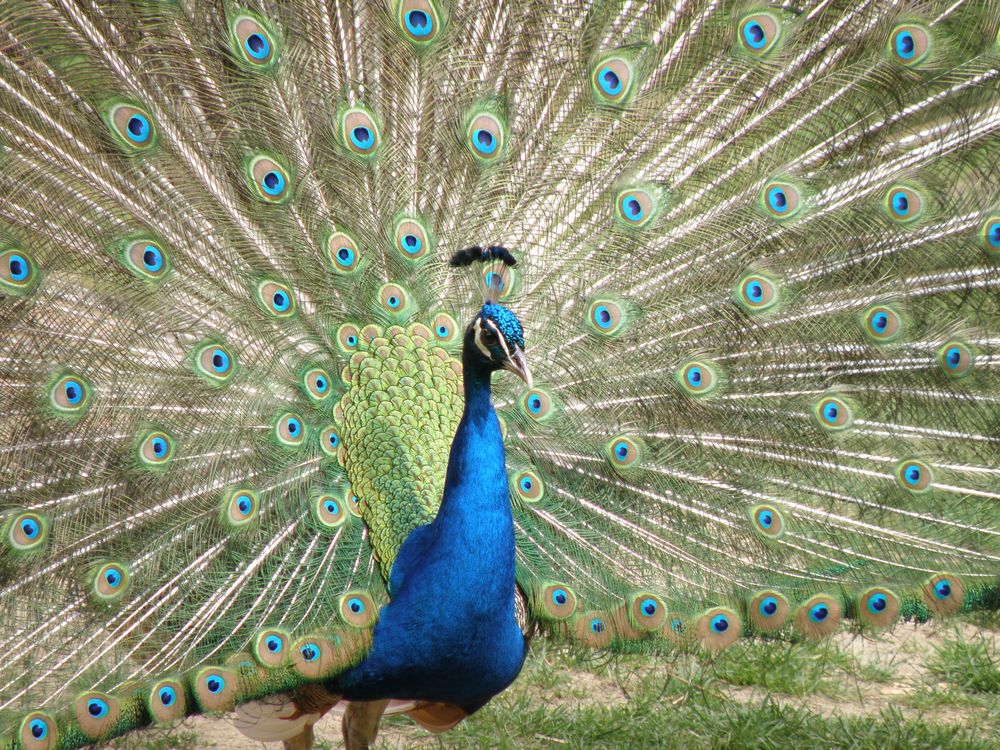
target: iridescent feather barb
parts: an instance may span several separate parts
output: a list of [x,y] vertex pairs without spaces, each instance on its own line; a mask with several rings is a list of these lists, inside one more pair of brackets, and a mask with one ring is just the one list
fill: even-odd
[[[271,700],[274,716],[316,716],[337,697],[338,681],[365,657],[390,596],[386,583],[405,542],[438,515],[450,452],[465,406],[463,353],[501,351],[473,323],[503,307],[522,322],[536,384],[497,374],[492,393],[504,437],[505,471],[462,469],[499,492],[506,474],[515,539],[518,603],[533,627],[552,638],[599,648],[725,647],[744,634],[772,632],[821,637],[843,627],[870,629],[997,604],[999,571],[1000,199],[1000,20],[991,2],[701,2],[398,0],[209,1],[8,0],[0,5],[0,645],[0,748],[74,747],[147,724]],[[411,702],[397,707],[440,729],[466,715]],[[516,267],[497,251],[463,251],[480,237],[503,243],[518,255]],[[484,295],[448,264],[456,254],[470,263]],[[498,578],[462,582],[471,597]],[[465,624],[459,615],[440,618],[440,630]]]

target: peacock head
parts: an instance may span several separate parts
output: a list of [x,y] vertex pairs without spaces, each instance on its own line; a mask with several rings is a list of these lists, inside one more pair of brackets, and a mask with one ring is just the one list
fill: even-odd
[[510,309],[496,302],[486,302],[468,327],[465,334],[465,350],[472,359],[490,372],[503,369],[513,372],[524,380],[530,389],[532,385],[532,376],[525,357],[525,341],[523,328],[518,318]]

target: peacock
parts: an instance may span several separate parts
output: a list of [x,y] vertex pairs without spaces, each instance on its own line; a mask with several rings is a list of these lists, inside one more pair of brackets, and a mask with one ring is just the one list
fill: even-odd
[[369,747],[384,712],[406,713],[433,732],[452,728],[513,682],[535,637],[582,649],[718,651],[744,637],[819,639],[845,628],[861,633],[1000,604],[1000,8],[991,0],[34,0],[0,3],[0,749],[68,750],[195,714],[231,714],[249,736],[306,750],[320,716],[342,710],[347,748]]

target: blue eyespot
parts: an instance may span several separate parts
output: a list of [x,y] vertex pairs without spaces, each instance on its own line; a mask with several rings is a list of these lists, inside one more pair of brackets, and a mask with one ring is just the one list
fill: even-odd
[[766,597],[761,600],[758,606],[759,612],[766,617],[771,617],[779,610],[779,604],[775,597]]
[[962,352],[960,348],[956,346],[953,346],[946,351],[944,359],[947,367],[954,369],[960,364],[962,357]]
[[276,170],[271,170],[266,172],[261,181],[262,189],[269,195],[274,196],[278,196],[282,194],[285,188],[286,181],[284,175],[280,172]]
[[270,55],[270,42],[263,34],[255,32],[247,36],[244,42],[244,47],[248,55],[256,60],[264,60]]
[[149,272],[156,272],[162,269],[163,265],[163,259],[161,251],[153,245],[146,245],[143,251],[142,258],[143,265]]
[[354,250],[348,247],[340,247],[335,256],[339,264],[345,267],[349,267],[353,265],[355,257],[355,253]]
[[161,704],[165,707],[173,705],[177,697],[175,689],[171,687],[167,686],[160,689],[158,696]]
[[505,286],[503,275],[490,271],[484,277],[487,288],[494,289],[503,290]]
[[415,37],[425,37],[431,34],[433,30],[433,22],[429,14],[421,10],[411,10],[405,14],[404,21],[407,30]]
[[386,301],[390,308],[395,309],[399,307],[400,303],[400,299],[395,295],[389,295]]
[[337,515],[339,512],[339,507],[336,502],[328,498],[324,503],[324,508],[326,512],[332,515]]
[[600,305],[595,309],[594,318],[595,323],[602,329],[608,329],[612,327],[613,323],[613,317],[611,312],[606,305]]
[[34,540],[39,536],[41,528],[39,524],[34,520],[29,518],[21,521],[20,527],[25,537],[29,540]]
[[522,491],[526,492],[530,492],[533,486],[533,483],[530,477],[524,476],[526,477],[522,477],[519,484]]
[[36,718],[29,723],[29,730],[33,738],[37,740],[42,740],[48,735],[49,731],[48,722],[42,719]]
[[308,662],[314,662],[320,657],[320,651],[317,645],[312,643],[308,643],[301,647],[301,653],[304,659]]
[[12,254],[8,256],[8,268],[10,273],[10,277],[13,281],[18,282],[24,281],[29,275],[30,267],[27,260],[22,256],[18,254]]
[[352,597],[352,598],[348,600],[348,606],[351,611],[355,614],[359,614],[365,611],[365,606],[362,600],[356,597]]
[[104,577],[107,584],[113,588],[117,588],[120,584],[122,580],[122,576],[120,572],[114,568],[110,568],[105,571]]
[[868,608],[871,613],[877,614],[885,610],[888,605],[888,598],[883,594],[877,593],[869,597],[868,602]]
[[623,213],[628,220],[635,221],[640,221],[644,215],[644,211],[642,205],[638,199],[632,196],[626,196],[622,201],[622,209]]
[[645,616],[651,617],[656,614],[658,608],[658,604],[653,598],[646,598],[640,604],[640,609]]
[[935,583],[934,588],[935,596],[940,599],[946,599],[950,597],[952,593],[952,587],[950,581],[947,579],[941,579]]
[[347,341],[349,346],[354,347],[358,345],[358,341],[357,336],[351,335],[347,337]]
[[912,464],[907,466],[904,472],[904,477],[907,483],[913,485],[919,484],[921,479],[922,473],[919,466]]
[[988,243],[994,248],[1000,248],[1000,222],[993,222],[988,228],[986,234]]
[[283,642],[281,638],[271,635],[265,639],[265,645],[269,652],[277,654],[281,652],[283,648]]
[[283,312],[289,310],[290,300],[287,294],[281,291],[276,291],[271,298],[275,309],[279,312]]
[[568,600],[568,596],[565,590],[558,588],[552,592],[552,598],[553,602],[557,605],[565,605]]
[[591,631],[597,634],[603,633],[605,629],[605,625],[602,619],[595,618],[590,621],[590,627]]
[[770,529],[774,523],[774,519],[772,514],[769,510],[764,510],[758,514],[757,518],[761,525],[766,529]]
[[818,603],[809,610],[809,617],[814,622],[820,623],[826,620],[829,615],[829,607],[824,603]]
[[205,684],[211,694],[219,694],[225,687],[225,679],[219,675],[213,674],[207,678]]
[[823,417],[826,421],[832,424],[836,422],[839,416],[839,409],[837,405],[831,402],[825,405],[822,411]]
[[251,498],[246,495],[240,495],[237,499],[236,506],[240,513],[245,516],[250,514],[253,509],[253,503]]
[[670,626],[673,633],[682,633],[684,630],[684,625],[683,621],[678,618],[675,618],[671,620]]
[[298,419],[292,417],[287,420],[287,425],[286,425],[288,433],[293,436],[298,435],[301,429],[301,425]]
[[772,187],[767,193],[768,204],[773,211],[780,214],[788,210],[788,201],[784,189],[777,187]]
[[888,325],[889,319],[887,314],[883,312],[877,312],[872,318],[872,326],[875,331],[881,333],[885,331]]
[[901,218],[905,218],[909,211],[909,199],[906,193],[902,191],[895,191],[891,197],[891,207],[894,213]]
[[905,60],[909,60],[913,58],[916,50],[916,46],[915,41],[911,32],[904,30],[896,35],[895,44],[896,53],[901,58]]
[[160,437],[155,437],[151,442],[151,446],[154,454],[158,457],[164,456],[168,449],[168,445],[166,440]]
[[314,384],[316,389],[319,393],[325,393],[327,390],[329,385],[326,379],[321,376],[317,377]]
[[353,144],[360,149],[365,150],[371,149],[375,141],[375,137],[370,128],[363,126],[356,126],[350,132],[350,138]]
[[697,388],[701,386],[703,379],[703,374],[701,368],[696,366],[693,366],[688,369],[686,376],[689,385],[695,388]]
[[715,632],[720,633],[727,631],[730,625],[728,618],[724,615],[719,614],[712,618],[710,625]]
[[616,443],[613,449],[615,455],[619,460],[623,460],[628,457],[630,448],[626,442],[622,441]]
[[599,70],[597,78],[599,86],[604,93],[610,96],[616,96],[622,92],[623,88],[623,84],[619,75],[609,67],[605,66]]
[[536,394],[528,399],[527,403],[529,409],[532,413],[537,414],[541,411],[542,406],[542,402],[540,398]]
[[335,432],[331,431],[328,435],[328,442],[331,448],[335,448],[339,446],[339,435]]
[[136,143],[143,143],[148,140],[150,133],[150,125],[148,120],[143,114],[135,113],[129,117],[126,127],[126,132],[129,139]]
[[756,21],[751,21],[743,26],[743,32],[744,39],[748,46],[755,50],[759,50],[766,46],[767,42],[767,38],[766,33],[762,25]]
[[405,234],[402,238],[402,247],[404,251],[410,254],[417,254],[421,249],[423,244],[420,238],[414,234]]
[[67,379],[64,384],[64,391],[67,401],[71,405],[76,405],[80,403],[83,397],[83,389],[81,384],[77,380]]
[[472,143],[476,150],[485,155],[492,155],[497,149],[498,142],[495,136],[487,130],[483,129],[478,129],[473,132]]
[[226,352],[221,349],[217,348],[212,353],[212,368],[218,373],[224,373],[229,369],[230,363],[230,359]]
[[96,719],[99,719],[107,716],[110,711],[110,707],[104,700],[96,698],[91,698],[87,704],[87,711],[90,716]]
[[442,324],[437,326],[436,330],[436,335],[440,337],[440,338],[444,338],[448,336],[449,332],[448,327]]

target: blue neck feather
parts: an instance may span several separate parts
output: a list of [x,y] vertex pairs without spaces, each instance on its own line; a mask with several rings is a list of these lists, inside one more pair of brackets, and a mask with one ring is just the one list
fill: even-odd
[[515,559],[514,538],[501,429],[491,401],[491,371],[467,346],[463,352],[465,409],[452,444],[440,510],[434,521],[413,531],[402,546],[390,576],[391,603],[384,608],[375,629],[372,648],[363,662],[345,675],[335,687],[351,700],[386,698],[434,700],[456,704],[472,712],[513,681],[524,659],[524,641],[514,616]]

